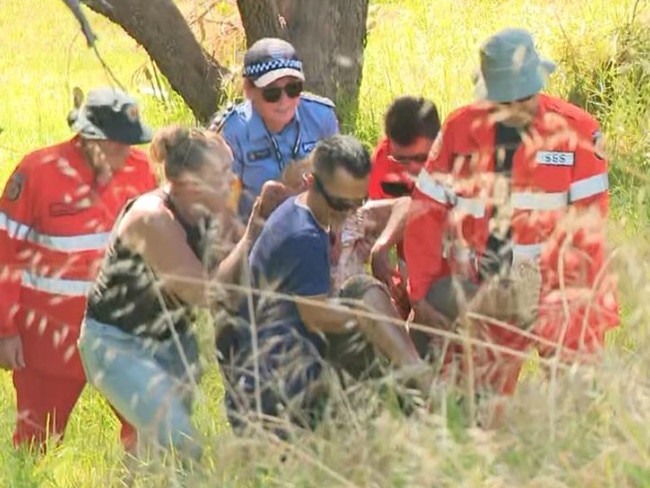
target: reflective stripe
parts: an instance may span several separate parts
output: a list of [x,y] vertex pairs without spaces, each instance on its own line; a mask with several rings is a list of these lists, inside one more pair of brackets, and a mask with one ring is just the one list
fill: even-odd
[[71,236],[53,236],[34,232],[29,236],[28,240],[32,242],[56,251],[69,252],[77,252],[93,250],[100,250],[104,248],[110,236],[110,232],[106,232]]
[[468,263],[469,262],[476,257],[474,249],[463,246],[455,245],[454,248],[454,257],[456,261],[464,263]]
[[484,217],[486,212],[486,208],[484,203],[481,199],[475,198],[471,198],[457,197],[455,204],[455,208],[461,211],[473,216],[475,218],[480,218]]
[[602,173],[575,182],[571,184],[569,193],[570,201],[573,202],[593,196],[606,191],[609,189],[608,174],[606,173]]
[[0,211],[0,230],[6,231],[9,236],[14,239],[24,240],[30,232],[31,228],[27,225],[18,222],[12,219],[7,215],[3,212]]
[[78,280],[71,280],[59,278],[54,278],[35,275],[27,271],[23,271],[22,276],[22,284],[24,287],[52,294],[56,294],[70,297],[77,296],[85,296],[92,284],[92,281]]
[[448,190],[441,184],[434,179],[426,170],[422,170],[417,178],[416,187],[424,194],[431,198],[438,203],[445,204],[449,203]]
[[548,193],[534,192],[513,192],[511,196],[511,201],[512,205],[515,209],[526,210],[556,210],[567,206],[568,202],[568,196],[567,192]]
[[525,245],[521,244],[515,244],[512,249],[513,253],[513,259],[519,258],[534,259],[540,256],[541,254],[543,243],[538,243],[536,244],[529,244]]

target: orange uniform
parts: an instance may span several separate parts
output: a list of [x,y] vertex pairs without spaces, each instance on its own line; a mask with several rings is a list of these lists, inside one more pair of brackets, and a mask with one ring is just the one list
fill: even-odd
[[[430,158],[418,180],[405,233],[405,255],[409,273],[409,295],[413,303],[423,299],[435,281],[451,275],[458,275],[475,282],[479,281],[478,265],[485,252],[490,232],[490,220],[495,211],[506,212],[510,227],[512,260],[531,260],[539,266],[542,281],[538,318],[530,331],[541,339],[534,341],[494,325],[478,327],[484,339],[520,350],[535,344],[543,355],[555,354],[557,348],[548,343],[561,344],[563,359],[599,352],[603,345],[605,332],[619,324],[615,279],[605,270],[607,264],[603,222],[608,210],[608,186],[607,163],[600,146],[601,138],[597,121],[584,111],[560,99],[540,94],[537,116],[512,155],[512,164],[505,188],[496,163],[501,150],[495,148],[496,125],[487,105],[472,105],[461,108],[449,116],[431,151]],[[482,354],[486,364],[475,364],[486,372],[484,378],[492,388],[508,394],[514,390],[522,361],[512,357],[500,362],[497,353]]]
[[[146,156],[142,151],[132,148],[125,167],[115,173],[107,186],[97,187],[93,172],[84,159],[80,146],[80,140],[78,136],[70,140],[29,154],[20,162],[10,179],[0,200],[0,338],[21,335],[26,367],[13,372],[17,392],[18,420],[13,442],[44,438],[47,422],[50,432],[63,433],[68,416],[85,384],[85,378],[76,345],[86,304],[86,292],[98,269],[111,228],[122,206],[131,198],[156,187],[156,181]],[[55,412],[55,418],[47,420]]]

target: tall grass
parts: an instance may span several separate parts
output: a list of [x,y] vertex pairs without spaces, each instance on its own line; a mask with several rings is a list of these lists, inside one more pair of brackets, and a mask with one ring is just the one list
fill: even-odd
[[[208,444],[203,466],[186,482],[191,486],[259,487],[264,486],[528,486],[532,487],[597,486],[650,486],[650,402],[648,340],[648,285],[650,256],[646,184],[648,144],[647,133],[650,88],[645,77],[650,42],[645,21],[650,10],[646,1],[494,0],[378,0],[371,2],[370,26],[356,133],[371,144],[380,136],[383,112],[394,96],[420,93],[436,101],[443,115],[472,99],[472,75],[477,66],[477,47],[486,36],[503,27],[521,26],[532,30],[544,55],[560,62],[548,90],[590,104],[604,125],[612,167],[612,236],[625,311],[624,327],[612,335],[602,366],[573,369],[550,386],[533,366],[528,369],[509,407],[505,426],[489,432],[466,428],[456,404],[441,394],[434,413],[404,419],[390,408],[377,409],[375,397],[361,397],[339,422],[326,425],[317,436],[305,436],[289,447],[271,439],[243,441],[230,434],[221,409],[222,388],[212,358],[210,331],[203,331],[205,360],[209,373],[202,383],[195,419]],[[86,89],[108,81],[98,62],[85,47],[74,20],[58,0],[38,3],[21,0],[3,2],[0,12],[0,94],[0,128],[0,186],[23,152],[70,136],[64,119],[71,105],[70,87],[78,85]],[[93,390],[87,389],[72,416],[65,441],[38,459],[11,448],[10,437],[14,420],[14,395],[9,374],[0,372],[0,487],[63,487],[120,486],[122,452],[117,439],[117,424],[105,403]],[[118,28],[91,13],[90,21],[99,34],[101,51],[111,67],[131,92],[148,83],[142,67],[152,68],[144,52]],[[174,95],[166,104],[140,93],[145,118],[156,127],[173,121],[192,122],[191,116]],[[167,486],[179,481],[174,472],[157,466],[138,475],[135,486]],[[234,68],[240,60],[240,36],[220,53]],[[219,15],[233,15],[231,6],[220,6]],[[182,4],[187,13],[198,3],[186,1]]]

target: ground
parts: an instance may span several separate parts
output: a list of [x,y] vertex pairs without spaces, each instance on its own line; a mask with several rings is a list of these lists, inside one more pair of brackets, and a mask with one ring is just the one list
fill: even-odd
[[[548,91],[562,95],[577,94],[590,99],[607,135],[612,167],[612,243],[624,304],[624,326],[610,337],[608,351],[601,367],[572,370],[557,380],[546,383],[532,359],[509,411],[507,425],[493,433],[465,428],[454,401],[440,401],[432,415],[405,421],[388,408],[376,413],[370,398],[361,409],[347,412],[346,425],[330,425],[316,438],[301,439],[292,447],[255,442],[243,443],[232,436],[222,414],[220,378],[212,362],[209,332],[203,331],[208,375],[202,385],[195,422],[206,438],[208,451],[192,486],[589,486],[650,486],[650,438],[647,427],[650,417],[650,388],[647,382],[648,308],[645,298],[648,287],[648,209],[646,192],[648,101],[646,16],[647,1],[470,0],[371,1],[370,27],[361,92],[361,112],[355,132],[372,145],[381,131],[381,116],[393,97],[403,94],[422,94],[435,100],[443,114],[472,99],[472,75],[477,66],[476,49],[483,38],[502,27],[522,26],[533,31],[542,53],[560,63]],[[0,128],[0,187],[24,152],[71,136],[64,118],[71,107],[73,85],[87,89],[107,82],[106,74],[79,34],[76,22],[60,1],[36,2],[13,0],[0,8],[0,90],[1,95]],[[119,486],[121,449],[117,440],[117,423],[100,397],[87,388],[73,416],[64,443],[39,460],[11,450],[10,437],[14,419],[13,392],[9,373],[0,372],[0,487],[70,487]],[[145,53],[118,28],[92,14],[89,19],[99,35],[99,50],[124,85],[142,99],[144,117],[155,127],[174,122],[192,123],[191,115],[174,95],[162,103],[151,95],[153,85],[145,73],[153,69]],[[181,7],[191,20],[209,3],[216,6],[193,27],[224,64],[236,71],[241,58],[243,38],[232,2],[184,1]],[[172,472],[155,466],[138,477],[138,486],[163,486],[176,480]],[[284,464],[279,461],[281,450],[289,454]],[[633,19],[639,30],[625,28]]]

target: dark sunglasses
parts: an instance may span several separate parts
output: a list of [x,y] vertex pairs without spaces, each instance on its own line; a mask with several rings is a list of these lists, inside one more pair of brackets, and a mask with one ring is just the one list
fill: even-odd
[[262,96],[265,101],[269,103],[275,103],[279,101],[282,96],[282,92],[284,91],[288,97],[292,99],[298,97],[302,93],[303,89],[303,83],[299,81],[295,82],[291,82],[282,87],[276,86],[264,88],[262,90]]
[[420,153],[422,154],[408,155],[389,155],[388,159],[396,163],[401,164],[407,164],[411,162],[415,162],[416,163],[421,164],[425,163],[428,157],[428,153]]
[[314,187],[324,198],[330,208],[335,211],[340,212],[345,212],[355,210],[362,206],[367,199],[367,197],[359,199],[350,199],[338,197],[330,194],[325,188],[321,180],[315,175],[313,175]]

